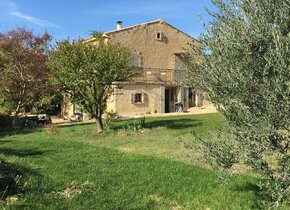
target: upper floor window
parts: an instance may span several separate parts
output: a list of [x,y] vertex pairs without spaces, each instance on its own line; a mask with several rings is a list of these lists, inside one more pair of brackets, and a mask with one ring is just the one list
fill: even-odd
[[161,41],[162,39],[162,33],[160,32],[156,32],[156,40]]
[[137,52],[132,52],[131,54],[132,58],[132,62],[133,66],[137,67],[141,67],[142,58],[141,53]]
[[187,68],[187,63],[182,54],[181,53],[177,53],[174,55],[175,63],[175,67],[174,65],[175,70],[186,70]]

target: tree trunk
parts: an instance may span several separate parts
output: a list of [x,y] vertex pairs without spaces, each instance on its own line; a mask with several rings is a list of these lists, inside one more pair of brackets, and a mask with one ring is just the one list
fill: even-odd
[[16,120],[18,119],[18,115],[20,111],[20,106],[21,102],[19,100],[14,110],[14,115],[12,121],[12,129],[14,130],[16,126]]
[[102,133],[103,132],[103,128],[102,117],[96,117],[96,123],[97,131],[95,132],[99,133]]

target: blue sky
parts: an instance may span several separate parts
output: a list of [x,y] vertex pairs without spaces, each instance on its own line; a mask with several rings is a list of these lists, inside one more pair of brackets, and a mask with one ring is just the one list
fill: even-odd
[[37,33],[42,33],[46,30],[52,35],[54,39],[59,40],[68,38],[73,39],[80,37],[85,38],[89,37],[89,34],[92,30],[104,32],[116,29],[116,21],[121,20],[123,23],[123,27],[134,25],[162,18],[169,23],[192,36],[196,38],[204,30],[198,17],[200,14],[206,23],[209,19],[209,15],[205,11],[204,7],[213,8],[210,0],[145,0],[141,1],[135,0],[74,0],[67,1],[55,0],[48,0],[44,1],[38,0],[0,0],[0,31],[12,29],[17,26],[23,26]]

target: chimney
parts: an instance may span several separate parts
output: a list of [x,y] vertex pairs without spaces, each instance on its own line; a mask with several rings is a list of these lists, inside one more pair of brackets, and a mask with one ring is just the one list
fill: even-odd
[[122,28],[122,21],[117,21],[117,30],[123,29]]

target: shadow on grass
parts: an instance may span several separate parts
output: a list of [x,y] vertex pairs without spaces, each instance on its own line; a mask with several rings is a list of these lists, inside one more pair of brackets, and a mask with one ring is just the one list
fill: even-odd
[[198,120],[194,119],[168,119],[164,120],[160,119],[162,120],[149,121],[145,123],[145,127],[148,128],[164,127],[170,129],[180,129],[191,128],[193,127],[202,125],[202,122]]
[[[11,196],[21,193],[23,193],[27,192],[28,188],[26,186],[26,182],[23,180],[27,177],[31,177],[32,176],[37,177],[41,176],[40,174],[33,170],[26,167],[21,166],[17,164],[11,163],[1,160],[0,161],[0,200],[4,200],[8,197]],[[23,150],[7,148],[0,148],[0,154],[3,154],[7,156],[15,156],[23,158],[24,157],[35,156],[44,154],[47,151],[41,151],[33,149],[27,149]],[[7,141],[1,141],[0,139],[0,142],[9,142],[9,140]]]
[[23,177],[32,176],[42,176],[36,172],[35,171],[28,168],[11,163],[6,162],[2,160],[0,160],[0,200],[4,200],[8,197],[11,196],[21,193],[23,193],[27,192],[26,184],[27,184],[23,179]]
[[0,153],[6,155],[22,157],[33,156],[41,155],[45,153],[47,151],[40,151],[32,149],[24,150],[19,150],[8,148],[0,148]]
[[84,126],[97,124],[94,122],[76,122],[78,123],[73,123],[57,124],[52,124],[60,128],[71,127],[79,127]]
[[0,144],[1,144],[5,143],[3,144],[8,143],[13,142],[10,140],[1,140],[0,138]]
[[[145,118],[145,120],[143,125],[141,125],[145,128],[149,128],[149,129],[161,127],[169,129],[181,129],[192,128],[196,126],[201,126],[202,122],[199,120],[193,119],[187,118],[189,119],[181,118],[161,119],[156,119],[152,118],[148,119]],[[143,123],[140,121],[144,120],[144,118],[133,118],[135,119],[131,119],[119,121],[114,122],[111,128],[114,130],[118,130],[123,129],[126,125],[131,123],[134,124],[138,124]]]
[[15,130],[11,129],[6,129],[0,128],[0,140],[1,142],[1,138],[5,137],[6,136],[21,135],[19,134],[24,135],[37,132],[41,132],[43,130],[39,129],[42,127],[38,127],[34,128],[23,128],[13,129]]
[[253,192],[255,198],[258,198],[258,199],[255,199],[253,202],[252,208],[255,209],[261,209],[261,201],[265,199],[265,197],[263,196],[259,187],[257,184],[254,184],[250,182],[248,182],[242,185],[235,185],[233,188],[234,191],[243,192]]

